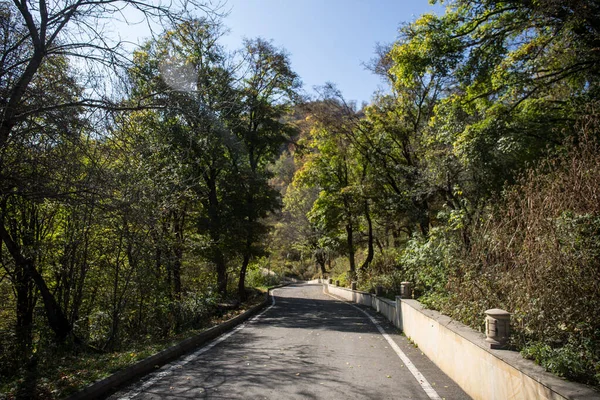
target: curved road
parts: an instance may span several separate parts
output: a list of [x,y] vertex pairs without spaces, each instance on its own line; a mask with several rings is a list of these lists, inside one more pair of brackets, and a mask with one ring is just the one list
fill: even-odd
[[[258,316],[193,353],[162,368],[110,397],[110,399],[286,399],[470,399],[467,395],[390,324],[372,310],[348,304],[322,293],[322,285],[298,284],[273,290],[274,304]],[[399,349],[394,349],[369,317],[370,314]],[[411,360],[406,366],[395,350],[406,355]]]

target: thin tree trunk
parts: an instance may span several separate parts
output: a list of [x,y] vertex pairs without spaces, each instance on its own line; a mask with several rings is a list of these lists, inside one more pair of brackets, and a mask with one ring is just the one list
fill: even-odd
[[367,269],[372,261],[374,257],[374,248],[373,241],[374,243],[373,234],[372,221],[370,215],[368,200],[365,200],[364,206],[365,214],[366,219],[368,224],[368,251],[367,256],[364,262],[361,267],[361,269]]
[[419,203],[420,212],[419,225],[421,232],[422,233],[424,237],[428,237],[429,233],[429,226],[430,222],[429,213],[429,209],[427,201],[423,201]]
[[28,276],[32,279],[41,294],[50,328],[54,331],[56,338],[59,342],[64,341],[72,331],[72,327],[60,306],[50,291],[44,279],[36,269],[32,260],[26,258],[21,255],[17,245],[12,240],[5,229],[0,223],[0,234],[4,242],[15,261],[15,263],[20,265]]
[[326,273],[327,272],[325,266],[325,260],[322,260],[318,262],[318,264],[320,268],[321,275],[324,276]]
[[351,223],[347,223],[346,226],[347,237],[348,255],[350,268],[350,272],[353,276],[354,275],[356,267],[355,266],[355,253],[353,241],[353,228]]
[[204,178],[209,190],[208,199],[209,234],[211,239],[212,252],[212,261],[215,266],[217,274],[217,290],[220,296],[224,298],[227,294],[227,268],[224,255],[221,249],[221,224],[219,212],[219,201],[217,192],[216,181],[218,172],[212,169],[204,174]]
[[26,274],[32,279],[41,294],[50,328],[54,331],[57,340],[60,342],[64,341],[72,332],[72,327],[60,306],[53,295],[50,291],[44,279],[35,267],[33,260],[27,258],[22,255],[19,247],[10,235],[2,223],[0,223],[0,236],[14,260],[16,264],[21,266]]
[[347,235],[347,239],[348,255],[350,269],[350,273],[354,278],[356,268],[355,261],[355,254],[353,238],[353,233],[352,216],[348,199],[344,197],[343,203],[345,208],[346,218],[346,225],[345,227]]
[[222,297],[226,297],[227,293],[227,274],[226,265],[223,254],[218,248],[213,251],[213,261],[215,265],[217,272],[217,291]]
[[250,252],[246,251],[244,255],[239,277],[238,286],[238,296],[241,302],[246,301],[247,299],[247,295],[245,287],[245,280],[247,269],[250,259]]
[[21,356],[28,357],[31,350],[32,340],[33,311],[35,303],[32,287],[32,282],[23,265],[17,265],[15,274],[16,300],[16,336],[19,344]]
[[[182,289],[181,282],[181,270],[183,254],[184,231],[184,215],[179,216],[174,216],[174,221],[175,243],[174,252],[173,275],[173,286],[174,296],[177,301],[181,300],[181,293]],[[181,212],[185,214],[185,211]]]

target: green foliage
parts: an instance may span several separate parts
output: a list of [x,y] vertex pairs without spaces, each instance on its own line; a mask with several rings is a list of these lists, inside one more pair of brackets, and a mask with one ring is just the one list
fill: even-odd
[[21,7],[0,3],[0,115],[0,241],[0,369],[5,389],[24,377],[28,359],[35,355],[49,372],[39,386],[41,398],[63,393],[98,376],[51,366],[54,356],[85,370],[88,361],[73,362],[73,336],[106,352],[99,358],[110,371],[137,358],[121,350],[143,347],[202,325],[220,302],[229,299],[236,286],[240,299],[247,295],[245,286],[268,286],[283,276],[327,276],[347,287],[353,279],[366,291],[381,285],[392,299],[403,281],[411,281],[420,300],[477,328],[481,326],[483,310],[502,306],[514,314],[514,345],[548,369],[563,376],[599,385],[600,236],[598,130],[600,8],[594,1],[509,2],[453,0],[443,15],[425,15],[401,27],[396,43],[382,50],[372,68],[388,82],[390,89],[359,110],[330,85],[322,89],[322,98],[298,108],[300,82],[285,51],[262,39],[246,40],[238,55],[227,53],[218,40],[225,30],[216,18],[186,18],[170,10],[124,1],[149,17],[163,15],[173,24],[133,53],[133,63],[124,49],[108,47],[92,28],[113,4],[91,1],[86,12],[69,14],[93,38],[89,50],[69,54],[121,70],[131,90],[107,118],[96,111],[112,107],[108,96],[85,98],[102,85],[84,86],[65,51],[71,37],[60,34],[62,15],[23,24]]
[[[324,265],[322,243],[343,243],[345,233],[350,264],[364,256],[365,264],[355,272],[361,289],[383,286],[388,294],[398,291],[401,281],[412,281],[417,296],[427,305],[441,310],[479,329],[484,309],[502,307],[514,313],[516,347],[531,346],[534,357],[561,375],[596,384],[597,352],[598,291],[597,262],[599,256],[597,203],[596,167],[597,105],[599,91],[598,26],[599,6],[592,1],[542,2],[448,1],[445,15],[425,15],[401,27],[397,42],[382,49],[371,67],[389,82],[390,89],[357,113],[332,87],[325,88],[322,99],[310,106],[311,133],[304,136],[295,160],[299,160],[290,199],[297,195],[296,188],[313,188],[319,192],[302,205],[312,241],[303,250],[315,249],[317,263]],[[328,272],[334,279],[345,280],[345,268],[335,261]],[[574,361],[578,352],[586,361]]]
[[[267,217],[280,208],[279,194],[270,184],[270,164],[278,157],[283,144],[293,132],[285,119],[300,83],[284,51],[261,39],[247,40],[241,53],[226,53],[218,42],[223,30],[218,19],[175,15],[166,6],[138,4],[137,10],[147,16],[169,16],[170,26],[134,52],[132,62],[118,72],[132,90],[114,105],[104,93],[101,99],[84,99],[86,95],[105,85],[81,86],[68,57],[55,54],[59,46],[29,48],[32,25],[19,20],[19,9],[7,4],[1,4],[0,71],[0,146],[3,155],[0,170],[0,335],[2,387],[21,383],[45,398],[59,397],[86,383],[131,362],[124,351],[155,344],[204,326],[233,289],[245,288],[245,269],[249,261],[266,253],[268,228]],[[89,62],[108,66],[131,59],[129,54],[103,49],[103,37],[90,45]],[[79,351],[86,353],[87,345],[102,353],[99,363],[90,362],[90,371],[75,371],[60,363],[70,363]],[[91,1],[82,18],[72,7],[74,20],[92,22],[105,17],[97,8],[113,10],[112,5]],[[31,381],[31,359],[48,370],[40,382]],[[27,58],[39,50],[43,63],[26,70]],[[75,368],[87,368],[87,353],[82,363],[73,363]],[[98,105],[111,112],[100,116]],[[21,81],[23,91],[10,86]],[[17,79],[29,70],[34,76]],[[31,24],[45,23],[43,16]],[[24,1],[21,11],[30,6]]]
[[267,257],[263,257],[258,259],[253,263],[249,265],[248,273],[246,279],[246,283],[248,287],[259,288],[265,288],[281,284],[282,278],[277,272],[272,270],[269,265],[270,261]]
[[582,382],[593,385],[597,385],[600,380],[600,363],[598,360],[597,349],[599,345],[598,341],[593,342],[586,340],[582,342],[572,338],[567,344],[557,348],[553,348],[549,345],[543,342],[532,342],[525,346],[521,351],[523,357],[533,360],[549,371],[567,379]]
[[362,269],[358,271],[357,278],[358,289],[366,291],[373,292],[375,287],[380,286],[384,288],[385,292],[393,294],[400,293],[400,286],[401,282],[405,281],[405,275],[398,261],[399,251],[394,248],[386,248],[381,252],[377,252],[373,261],[368,269]]
[[481,220],[473,230],[469,248],[463,249],[463,260],[448,276],[448,302],[440,306],[442,310],[475,326],[482,323],[473,316],[482,314],[486,308],[499,307],[513,312],[515,346],[524,348],[524,354],[540,363],[546,368],[563,376],[597,385],[598,343],[600,295],[597,272],[600,223],[598,204],[595,200],[598,187],[590,182],[598,182],[599,162],[596,142],[587,139],[578,144],[567,146],[566,152],[530,171],[519,184],[507,191],[502,202]]
[[404,248],[399,258],[399,261],[405,271],[406,280],[415,284],[415,294],[422,294],[426,292],[440,290],[444,288],[446,281],[446,274],[447,264],[450,260],[446,258],[449,254],[445,246],[447,244],[440,238],[438,229],[434,229],[430,232],[430,236],[426,239],[419,236],[410,239]]

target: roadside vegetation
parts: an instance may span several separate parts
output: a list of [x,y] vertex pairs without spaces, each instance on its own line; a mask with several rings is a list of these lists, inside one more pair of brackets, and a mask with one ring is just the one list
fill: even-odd
[[313,263],[312,276],[330,277],[348,287],[353,279],[363,291],[381,286],[388,297],[399,293],[402,280],[414,283],[416,296],[424,303],[481,330],[486,308],[504,308],[513,314],[513,346],[549,370],[561,376],[600,387],[600,278],[599,257],[600,186],[598,145],[600,114],[599,81],[600,7],[593,1],[454,1],[442,2],[448,7],[443,15],[424,15],[401,28],[395,42],[380,46],[369,67],[388,84],[388,90],[375,94],[372,103],[359,106],[345,100],[333,85],[323,86],[321,98],[304,106],[305,118],[298,124],[300,136],[293,151],[283,154],[276,165],[286,181],[283,210],[274,234],[280,255],[300,263],[310,258]]
[[[257,298],[247,284],[264,284],[252,263],[266,254],[267,216],[279,207],[279,193],[268,183],[272,175],[268,168],[293,132],[283,119],[297,99],[300,83],[284,50],[263,39],[249,39],[233,53],[218,44],[223,31],[218,10],[207,8],[202,1],[71,1],[47,3],[43,1],[0,2],[0,326],[0,398],[57,398],[209,325],[227,309],[246,307]],[[154,28],[153,36],[136,48],[112,35],[111,21],[146,22]],[[269,274],[268,285],[279,278]]]
[[[264,39],[249,39],[234,53],[219,44],[224,30],[217,11],[194,1],[160,2],[73,0],[47,7],[31,1],[0,3],[0,391],[7,398],[58,398],[220,320],[234,303],[244,308],[261,298],[252,287],[264,290],[287,278],[330,277],[348,286],[353,280],[365,291],[381,285],[389,296],[398,293],[401,281],[411,281],[421,302],[480,329],[486,308],[503,308],[513,313],[513,347],[558,375],[600,387],[600,52],[600,6],[591,0],[495,1],[448,0],[444,15],[425,15],[401,27],[389,45],[380,45],[368,66],[388,87],[363,106],[347,101],[332,83],[322,87],[318,99],[301,97],[301,83],[284,49]],[[101,30],[106,17],[149,21],[156,32],[136,50]]]

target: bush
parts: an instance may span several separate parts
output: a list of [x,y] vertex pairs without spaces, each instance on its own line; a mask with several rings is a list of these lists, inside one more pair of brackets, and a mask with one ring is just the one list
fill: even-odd
[[265,262],[259,262],[252,264],[249,269],[246,276],[246,287],[266,287],[276,285],[280,283],[281,279],[280,275],[273,271],[267,268]]
[[518,184],[508,189],[501,203],[495,207],[491,207],[472,232],[470,247],[463,250],[464,260],[457,268],[449,270],[447,301],[440,306],[441,311],[476,326],[482,323],[484,310],[488,308],[503,308],[513,313],[513,344],[522,349],[524,354],[559,375],[600,386],[600,203],[600,152],[596,141],[584,139],[577,144],[569,146],[562,155],[546,162],[527,173]]
[[539,341],[530,343],[521,350],[521,354],[526,358],[531,359],[545,368],[546,370],[568,379],[596,385],[600,380],[600,364],[597,353],[598,346],[598,342],[594,343],[587,341],[582,342],[575,340],[571,340],[566,345],[557,348],[553,348],[549,345]]
[[426,239],[421,236],[416,236],[410,239],[401,253],[398,260],[404,271],[402,279],[413,283],[416,297],[432,292],[440,293],[444,291],[447,283],[448,272],[453,268],[456,261],[456,256],[458,244],[456,238],[456,231],[451,227],[436,227],[431,229],[428,239]]

